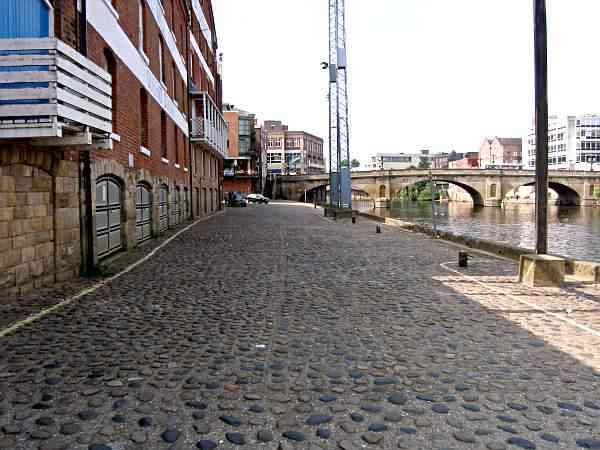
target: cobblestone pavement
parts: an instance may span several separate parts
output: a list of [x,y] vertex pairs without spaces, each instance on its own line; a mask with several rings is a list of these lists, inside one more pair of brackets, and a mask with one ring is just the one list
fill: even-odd
[[515,264],[479,256],[460,274],[454,264],[439,265],[456,259],[456,248],[419,235],[384,228],[378,235],[372,222],[334,223],[320,217],[321,212],[298,206],[273,204],[229,211],[182,234],[150,260],[88,296],[0,340],[0,449],[84,450],[249,448],[254,449],[555,449],[600,448],[600,297],[597,287],[575,283],[563,289],[528,289],[515,284]]

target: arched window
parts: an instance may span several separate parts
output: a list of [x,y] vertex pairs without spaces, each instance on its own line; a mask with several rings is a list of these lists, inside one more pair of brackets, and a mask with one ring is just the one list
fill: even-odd
[[118,130],[118,116],[117,112],[118,108],[118,88],[117,63],[115,57],[109,49],[104,50],[104,69],[111,75],[112,79],[112,121],[113,131],[116,133]]
[[103,177],[98,180],[96,184],[96,223],[97,255],[99,259],[107,256],[122,248],[122,212],[121,187],[118,181],[111,177]]
[[172,201],[172,214],[173,222],[175,225],[181,222],[181,200],[180,189],[179,187],[175,187],[174,194]]
[[166,230],[169,224],[168,215],[168,187],[165,185],[161,185],[159,191],[159,210],[160,230],[161,232]]
[[136,188],[136,232],[137,242],[140,243],[152,237],[152,197],[150,189],[145,184],[139,184]]

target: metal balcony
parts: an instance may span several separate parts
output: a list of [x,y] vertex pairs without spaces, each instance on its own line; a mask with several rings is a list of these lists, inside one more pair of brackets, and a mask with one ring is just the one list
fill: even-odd
[[67,145],[71,146],[96,144],[109,145],[112,131],[112,82],[110,74],[63,42],[54,38],[38,38],[34,39],[0,39],[0,139],[32,139],[33,144],[53,146]]
[[209,150],[216,152],[224,157],[227,157],[227,149],[228,127],[226,122],[221,112],[207,92],[191,89],[190,93],[192,100],[191,140]]

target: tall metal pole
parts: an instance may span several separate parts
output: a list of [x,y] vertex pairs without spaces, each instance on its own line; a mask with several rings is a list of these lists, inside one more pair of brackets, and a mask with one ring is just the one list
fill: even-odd
[[548,187],[548,92],[547,65],[547,33],[546,0],[534,0],[534,6],[535,87],[536,131],[536,254],[547,254],[548,246],[548,224],[547,211],[548,201],[547,197]]

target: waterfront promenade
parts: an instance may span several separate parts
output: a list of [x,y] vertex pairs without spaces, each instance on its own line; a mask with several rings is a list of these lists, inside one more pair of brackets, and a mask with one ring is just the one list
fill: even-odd
[[[143,247],[116,263],[128,271],[99,286],[86,280],[24,299],[0,301],[0,365],[0,449],[84,450],[169,449],[430,449],[559,449],[600,448],[600,289],[572,282],[562,289],[531,289],[516,285],[516,263],[475,254],[468,270],[456,268],[457,248],[421,235],[386,228],[376,235],[374,222],[335,223],[321,217],[322,211],[297,204],[275,203],[265,206],[233,209],[150,245],[161,248]],[[68,298],[74,301],[30,323],[21,321]],[[147,259],[133,268],[129,265],[146,254]],[[89,293],[74,297],[83,288]]]

